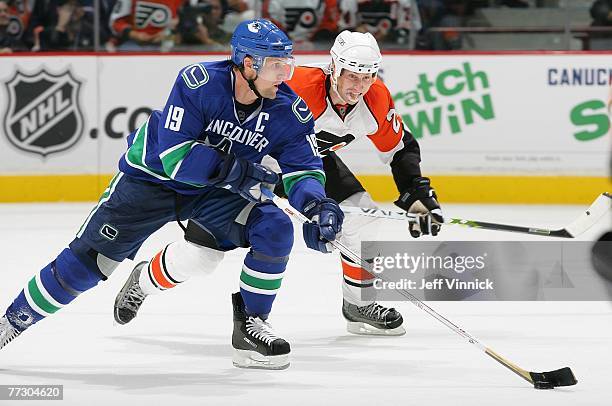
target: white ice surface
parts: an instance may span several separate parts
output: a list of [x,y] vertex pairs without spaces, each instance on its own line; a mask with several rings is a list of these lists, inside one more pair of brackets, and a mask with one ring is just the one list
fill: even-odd
[[[292,345],[292,365],[285,371],[242,370],[232,367],[230,337],[232,328],[230,294],[236,290],[244,251],[230,252],[221,267],[210,277],[197,277],[164,294],[147,299],[137,319],[127,326],[114,326],[112,314],[113,300],[134,264],[127,260],[108,281],[78,298],[74,303],[28,330],[0,352],[0,384],[64,384],[64,405],[368,405],[608,405],[611,399],[612,331],[612,306],[607,302],[434,302],[429,304],[484,343],[525,369],[541,372],[571,365],[579,381],[578,386],[539,392],[410,303],[393,303],[404,315],[407,336],[368,338],[348,335],[340,311],[341,296],[338,257],[308,252],[299,235],[270,322]],[[5,308],[34,273],[53,259],[70,240],[93,205],[89,204],[29,204],[25,205],[0,205],[0,307]],[[481,206],[445,205],[446,215],[552,228],[564,226],[584,208],[573,206]],[[440,238],[448,239],[495,240],[540,239],[536,237],[447,226]],[[151,237],[142,248],[137,259],[147,259],[166,243],[181,237],[177,225],[169,225]],[[386,239],[409,239],[403,223],[389,221],[385,226]],[[610,225],[609,217],[583,238],[592,239]]]

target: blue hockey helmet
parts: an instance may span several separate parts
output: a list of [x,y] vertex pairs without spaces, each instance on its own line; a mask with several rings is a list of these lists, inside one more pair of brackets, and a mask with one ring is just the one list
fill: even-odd
[[270,21],[265,19],[257,19],[255,20],[248,20],[240,23],[234,31],[231,41],[231,59],[236,65],[241,66],[245,57],[249,56],[254,58],[254,68],[259,72],[264,67],[265,59],[269,57],[287,59],[292,59],[293,44],[286,34]]

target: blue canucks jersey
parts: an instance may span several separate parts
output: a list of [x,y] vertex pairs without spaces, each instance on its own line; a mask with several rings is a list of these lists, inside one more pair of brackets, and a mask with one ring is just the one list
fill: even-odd
[[163,111],[154,111],[145,123],[128,137],[128,149],[119,162],[119,169],[130,176],[163,184],[179,193],[188,194],[198,193],[208,186],[209,180],[218,169],[223,153],[232,153],[241,158],[254,162],[260,163],[264,156],[269,155],[277,160],[282,172],[283,183],[292,203],[299,208],[311,199],[324,197],[323,186],[325,179],[321,160],[317,152],[313,117],[304,101],[284,83],[280,85],[275,99],[259,99],[259,104],[249,117],[239,120],[236,112],[234,96],[235,75],[230,61],[198,63],[186,67],[179,73]]

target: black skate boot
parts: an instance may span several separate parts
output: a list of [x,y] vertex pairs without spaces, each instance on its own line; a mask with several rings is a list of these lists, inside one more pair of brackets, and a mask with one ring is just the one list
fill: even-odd
[[8,320],[6,314],[0,318],[0,349],[1,349],[10,342],[18,336],[22,332],[13,326]]
[[289,343],[275,334],[270,324],[256,316],[250,316],[246,314],[243,300],[240,292],[232,294],[234,330],[232,336],[232,345],[234,349],[233,362],[234,366],[242,368],[273,369],[277,370],[288,368],[290,364],[289,359],[290,347]]
[[359,307],[350,303],[343,299],[342,313],[347,322],[347,329],[350,333],[362,335],[380,335],[397,336],[405,334],[405,330],[402,325],[403,319],[400,313],[393,308],[387,308],[375,302],[365,306]]
[[114,317],[116,322],[123,325],[128,323],[136,317],[138,311],[146,296],[142,291],[139,284],[139,278],[142,270],[149,262],[143,261],[136,265],[126,282],[116,297],[114,307]]

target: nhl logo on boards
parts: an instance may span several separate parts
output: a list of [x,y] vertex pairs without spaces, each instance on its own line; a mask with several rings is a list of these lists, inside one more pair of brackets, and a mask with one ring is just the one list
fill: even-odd
[[38,73],[31,75],[25,74],[19,71],[5,84],[7,94],[8,104],[3,120],[5,133],[9,141],[19,149],[44,156],[71,148],[80,138],[83,131],[83,116],[79,104],[79,94],[81,82],[75,79],[69,70],[57,75],[49,73],[43,68]]

